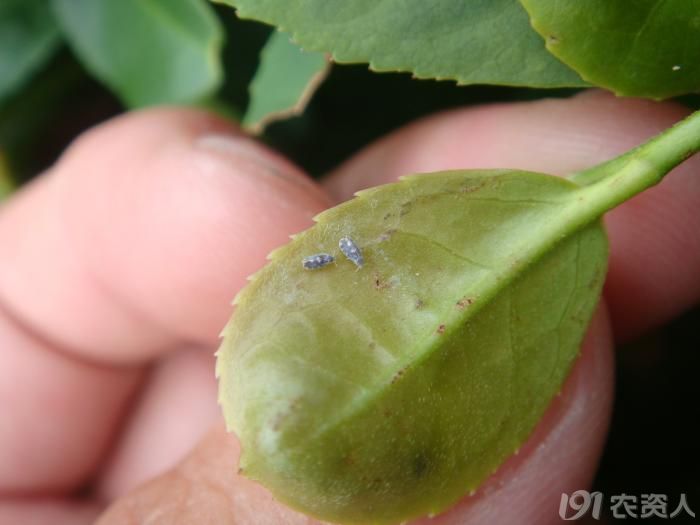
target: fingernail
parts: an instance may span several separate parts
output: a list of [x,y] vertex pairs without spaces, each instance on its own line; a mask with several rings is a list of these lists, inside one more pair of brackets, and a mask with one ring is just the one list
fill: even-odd
[[276,176],[290,181],[299,182],[299,175],[292,173],[298,171],[292,165],[247,137],[215,133],[201,136],[195,140],[195,146],[201,150],[217,155],[222,161],[234,163],[248,173],[252,171],[268,175]]
[[248,137],[241,135],[232,135],[220,133],[208,133],[195,139],[195,147],[205,153],[208,162],[213,158],[225,164],[228,169],[234,167],[244,173],[253,173],[263,176],[271,176],[293,184],[302,189],[331,204],[329,197],[315,182],[290,162],[286,161],[283,157]]

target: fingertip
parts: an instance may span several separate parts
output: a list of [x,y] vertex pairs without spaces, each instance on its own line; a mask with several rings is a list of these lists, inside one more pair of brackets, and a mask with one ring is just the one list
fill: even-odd
[[[70,148],[55,167],[3,210],[0,238],[18,254],[0,278],[0,296],[29,325],[45,331],[46,338],[93,358],[129,361],[145,359],[181,340],[216,345],[219,331],[230,314],[230,301],[247,276],[265,263],[265,255],[276,246],[288,242],[288,235],[312,225],[312,217],[330,203],[324,193],[297,168],[222,120],[201,111],[164,108],[127,114],[84,134]],[[17,233],[29,229],[35,233],[30,239]]]

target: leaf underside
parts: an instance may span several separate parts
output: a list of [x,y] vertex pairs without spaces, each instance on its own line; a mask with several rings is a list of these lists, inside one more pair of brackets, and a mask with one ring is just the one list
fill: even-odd
[[138,107],[157,104],[197,102],[212,93],[220,84],[222,77],[219,54],[223,39],[222,29],[210,5],[200,0],[119,0],[51,0],[55,12],[65,34],[77,56],[89,71],[112,89],[127,106]]
[[542,87],[587,86],[578,75],[547,52],[543,41],[531,27],[526,13],[517,0],[442,0],[438,2],[425,2],[418,0],[365,0],[349,2],[342,0],[217,0],[237,8],[238,15],[276,25],[282,30],[292,33],[294,40],[305,49],[331,53],[334,60],[343,63],[368,63],[375,71],[406,71],[419,78],[452,79],[463,85],[477,83]]
[[243,125],[255,132],[260,132],[268,124],[276,120],[302,113],[309,99],[328,72],[329,63],[322,53],[304,51],[290,41],[289,35],[279,32],[274,32],[262,50],[260,64],[250,86],[250,102],[243,120]]
[[700,3],[695,0],[588,0],[520,0],[531,16],[534,28],[545,38],[549,51],[580,73],[582,77],[594,84],[611,90],[620,95],[646,97],[660,99],[700,91]]
[[[598,220],[588,212],[574,184],[558,178],[525,172],[481,171],[421,175],[362,192],[358,198],[320,214],[317,224],[271,255],[271,261],[236,298],[237,309],[225,331],[217,362],[221,402],[227,423],[242,441],[242,473],[265,484],[278,499],[319,518],[345,523],[392,523],[443,510],[477,486],[525,441],[569,372],[600,292],[606,265],[606,239]],[[350,235],[364,251],[365,265],[359,270],[337,251],[338,238]],[[336,255],[336,263],[315,271],[302,270],[301,258],[321,251]]]

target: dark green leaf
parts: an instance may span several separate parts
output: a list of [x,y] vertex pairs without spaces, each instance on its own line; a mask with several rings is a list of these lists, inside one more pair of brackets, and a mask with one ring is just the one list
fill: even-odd
[[0,102],[7,96],[19,88],[51,55],[57,47],[60,41],[59,34],[55,20],[50,10],[46,0],[3,0],[0,4]]
[[592,83],[626,96],[639,96],[660,99],[687,93],[700,91],[700,3],[696,0],[575,0],[520,0],[530,14],[534,28],[543,36],[550,51]]
[[[323,519],[341,522],[392,523],[443,510],[478,485],[524,442],[566,377],[599,296],[606,265],[606,239],[597,220],[598,212],[583,203],[583,189],[565,180],[527,172],[479,171],[422,175],[362,192],[358,198],[322,213],[316,225],[273,253],[269,263],[237,297],[237,309],[225,332],[217,363],[221,401],[227,421],[242,441],[242,472],[270,488],[278,499]],[[359,270],[338,251],[338,240],[348,234],[364,250],[365,266]],[[321,251],[336,256],[336,263],[315,271],[302,270],[301,258]]]
[[526,13],[516,0],[442,0],[438,2],[426,2],[419,0],[367,0],[350,2],[343,0],[302,0],[291,2],[284,0],[216,0],[237,7],[239,16],[252,18],[276,25],[282,30],[291,32],[295,41],[306,49],[332,53],[333,59],[339,62],[368,62],[376,71],[408,71],[421,78],[452,79],[462,84],[482,83],[549,87],[586,85],[578,75],[547,53],[542,41],[531,28]]
[[256,132],[260,132],[270,122],[301,113],[315,90],[325,77],[329,68],[329,63],[323,53],[306,52],[290,41],[289,35],[275,31],[271,36],[261,53],[259,68],[250,86],[250,102],[242,123]]
[[112,89],[126,104],[133,107],[167,103],[189,103],[198,101],[209,95],[219,86],[222,76],[219,58],[223,37],[219,22],[209,5],[203,0],[52,0],[56,14],[73,49],[80,59],[93,74]]

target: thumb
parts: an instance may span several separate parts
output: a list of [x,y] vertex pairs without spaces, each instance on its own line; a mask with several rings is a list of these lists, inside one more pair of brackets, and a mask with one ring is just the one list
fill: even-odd
[[[434,525],[507,523],[536,524],[559,523],[558,509],[561,493],[588,487],[593,477],[603,443],[609,416],[612,393],[612,341],[604,304],[592,322],[582,352],[560,395],[554,400],[538,426],[518,454],[509,459],[474,495],[468,495],[451,510],[437,517],[416,522]],[[317,523],[312,519],[277,502],[266,489],[238,474],[239,445],[234,436],[227,433],[220,422],[184,461],[167,473],[144,485],[112,504],[98,521],[99,525],[122,525],[126,523],[170,524],[209,523],[227,523],[239,525],[291,525]]]

